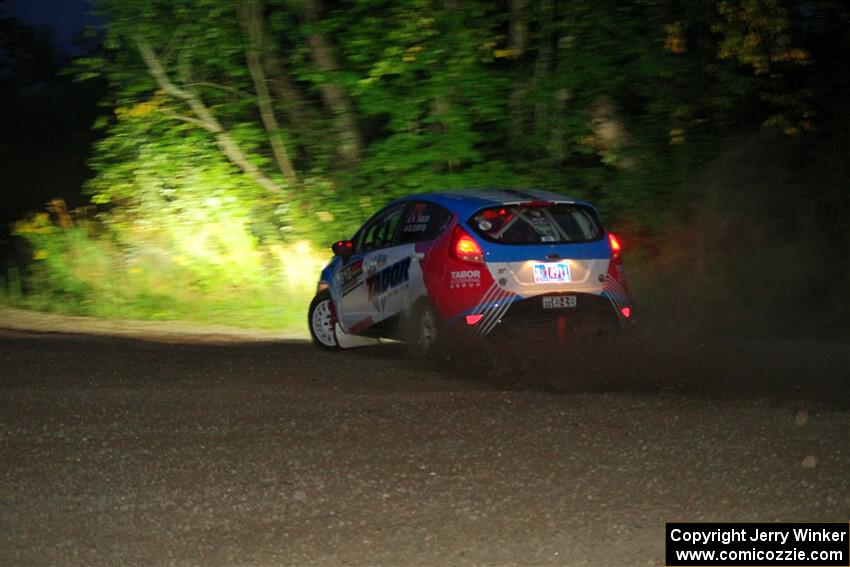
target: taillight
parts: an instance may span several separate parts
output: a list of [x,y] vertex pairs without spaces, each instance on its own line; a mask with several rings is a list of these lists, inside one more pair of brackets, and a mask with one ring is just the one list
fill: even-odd
[[[623,273],[622,256],[621,258],[622,246],[619,240],[614,234],[608,233],[608,240],[611,251],[611,261],[609,262],[605,286],[615,290],[619,290],[623,293],[628,293],[628,287]],[[629,318],[631,313],[629,308],[627,307],[620,311],[623,317]]]
[[460,225],[456,225],[453,234],[450,250],[452,255],[456,258],[465,262],[480,263],[484,263],[483,253],[479,245]]
[[608,238],[612,253],[613,258],[617,259],[620,256],[622,248],[620,243],[617,237],[613,234],[609,232]]

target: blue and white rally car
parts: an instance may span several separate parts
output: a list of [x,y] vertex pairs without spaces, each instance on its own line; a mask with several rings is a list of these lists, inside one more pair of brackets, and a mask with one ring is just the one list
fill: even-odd
[[315,345],[329,350],[369,344],[369,339],[388,338],[409,342],[414,354],[422,356],[435,352],[447,335],[457,331],[485,336],[531,328],[550,330],[554,341],[580,329],[601,333],[621,329],[633,320],[634,304],[629,295],[621,261],[621,246],[617,238],[604,228],[595,209],[589,203],[545,191],[508,189],[447,192],[414,195],[393,201],[370,218],[351,239],[333,244],[334,258],[321,273],[317,293],[309,308],[309,327]]

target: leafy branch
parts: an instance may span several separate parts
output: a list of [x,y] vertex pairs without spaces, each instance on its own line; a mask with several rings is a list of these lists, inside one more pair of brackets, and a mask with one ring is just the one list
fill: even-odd
[[232,136],[222,125],[198,95],[190,89],[181,87],[172,82],[155,51],[145,39],[138,35],[133,35],[132,38],[148,70],[157,83],[160,89],[173,97],[186,103],[195,117],[181,116],[181,120],[197,125],[213,135],[219,147],[226,157],[259,185],[271,193],[282,193],[282,188],[265,174],[262,170],[253,163]]

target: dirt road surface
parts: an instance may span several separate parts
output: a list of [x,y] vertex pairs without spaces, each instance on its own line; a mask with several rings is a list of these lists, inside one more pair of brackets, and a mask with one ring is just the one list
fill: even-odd
[[663,565],[665,521],[848,521],[850,514],[850,361],[844,345],[803,344],[663,346],[610,356],[617,364],[570,372],[563,363],[536,368],[515,363],[509,375],[477,365],[435,370],[416,367],[393,345],[342,353],[321,353],[305,342],[148,342],[130,339],[6,330],[0,338],[0,565]]

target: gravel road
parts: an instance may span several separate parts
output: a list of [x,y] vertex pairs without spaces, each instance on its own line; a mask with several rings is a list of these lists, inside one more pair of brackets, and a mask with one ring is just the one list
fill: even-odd
[[483,369],[426,370],[411,364],[393,344],[341,354],[319,352],[305,342],[160,344],[122,338],[0,331],[0,565],[663,565],[664,521],[847,521],[850,517],[850,357],[844,345],[809,344],[656,346],[629,353],[612,353],[605,367],[581,367],[578,378],[561,364],[538,368],[512,367],[527,374],[521,382]]

